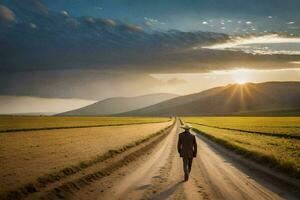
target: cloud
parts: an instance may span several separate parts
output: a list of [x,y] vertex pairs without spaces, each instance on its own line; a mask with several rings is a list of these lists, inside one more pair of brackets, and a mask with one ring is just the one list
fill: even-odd
[[89,17],[84,17],[84,22],[87,24],[94,24],[95,23],[95,19],[93,17],[87,16]]
[[131,24],[122,24],[120,27],[123,29],[134,32],[139,32],[143,30],[144,29],[140,26]]
[[[217,44],[210,46],[204,47],[202,48],[214,49],[225,50],[242,51],[249,54],[259,54],[263,55],[264,54],[273,55],[277,54],[278,55],[300,55],[300,48],[295,46],[299,46],[300,42],[300,38],[294,37],[281,36],[277,34],[267,34],[269,35],[255,36],[257,35],[245,37],[232,37],[231,40],[221,44]],[[278,45],[282,44],[284,45],[278,49]]]
[[[78,20],[74,19],[74,22],[77,22],[78,26],[71,26],[69,21],[63,18],[56,24],[51,24],[47,26],[37,21],[30,22],[31,29],[36,31],[18,32],[17,25],[15,34],[5,34],[0,38],[3,45],[0,51],[0,71],[7,71],[59,70],[73,70],[71,69],[89,70],[134,72],[145,73],[158,73],[171,72],[175,73],[186,72],[204,72],[212,70],[235,68],[238,64],[244,67],[268,69],[295,67],[288,62],[298,59],[293,55],[280,55],[280,57],[273,55],[254,55],[244,51],[227,49],[223,50],[215,49],[203,49],[203,47],[226,42],[231,40],[228,35],[218,33],[202,32],[164,31],[166,32],[146,32],[139,27],[134,25],[124,24],[110,20],[98,19],[87,17]],[[11,28],[6,30],[10,32],[14,30]]]
[[165,23],[153,18],[145,17],[144,18],[144,22],[145,20],[144,24],[149,27],[157,26],[162,25],[166,24]]
[[300,61],[291,61],[290,63],[292,64],[299,65],[300,65]]
[[158,79],[143,73],[106,72],[95,70],[57,70],[55,71],[14,72],[8,72],[0,73],[0,94],[3,95],[34,96],[49,98],[73,98],[97,100],[117,96],[134,96],[147,94],[157,92],[161,86],[167,83],[163,80]]
[[99,19],[99,22],[103,23],[103,24],[108,26],[115,27],[117,24],[114,20],[110,19]]
[[4,24],[9,24],[14,22],[15,20],[15,16],[12,10],[11,10],[5,6],[0,4],[0,25],[1,23]]
[[187,83],[186,80],[179,78],[170,78],[172,79],[168,79],[166,82],[167,84],[172,85],[179,85]]
[[63,10],[60,12],[61,15],[65,17],[69,17],[69,13],[67,11]]
[[31,23],[29,24],[32,29],[38,29],[37,25],[33,23]]
[[[17,1],[21,5],[15,15],[22,20],[13,26],[3,27],[0,36],[1,47],[0,52],[0,71],[11,71],[68,70],[96,70],[110,72],[119,72],[157,73],[172,72],[176,73],[185,72],[204,72],[213,70],[234,68],[240,65],[244,67],[270,69],[295,67],[290,62],[299,59],[294,55],[252,55],[247,52],[229,49],[224,50],[214,49],[206,49],[200,48],[230,41],[230,36],[222,33],[204,32],[199,31],[189,32],[175,30],[163,31],[144,31],[141,26],[110,19],[101,19],[89,16],[75,18],[65,11],[56,13],[50,12],[46,6],[42,5],[40,1],[29,0],[35,2],[33,6]],[[144,18],[153,23],[159,23],[157,19]]]
[[[184,63],[189,56],[187,51],[192,45],[201,44],[205,45],[229,39],[227,35],[216,33],[172,31],[158,32],[149,32],[145,31],[139,26],[109,19],[99,19],[91,17],[75,18],[60,15],[34,17],[15,26],[5,29],[0,39],[3,45],[0,51],[0,70],[5,71],[17,71],[71,69],[96,69],[108,71],[136,71],[157,71],[160,66],[166,66],[175,56],[182,59],[177,61],[180,66]],[[32,29],[26,31],[29,23]],[[20,28],[25,30],[20,32]]]

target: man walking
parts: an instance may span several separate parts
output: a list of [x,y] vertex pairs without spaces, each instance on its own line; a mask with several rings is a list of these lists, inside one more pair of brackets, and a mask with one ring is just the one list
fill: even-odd
[[194,135],[190,133],[191,126],[188,125],[184,125],[186,126],[180,127],[184,129],[184,132],[180,133],[179,136],[177,148],[179,153],[183,160],[184,180],[187,181],[188,181],[189,175],[192,165],[193,157],[196,157],[197,153],[197,146],[196,139]]

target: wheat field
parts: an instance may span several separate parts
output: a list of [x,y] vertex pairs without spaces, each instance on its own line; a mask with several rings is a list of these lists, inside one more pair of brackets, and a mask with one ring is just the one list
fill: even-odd
[[[126,118],[129,120],[114,118],[111,124],[118,123],[126,123],[129,125],[115,126],[77,128],[46,130],[27,131],[0,133],[0,162],[1,167],[0,176],[1,180],[0,184],[1,192],[9,190],[29,182],[33,181],[37,178],[53,172],[58,171],[65,167],[76,165],[81,162],[90,160],[111,150],[115,150],[124,146],[144,139],[156,133],[166,127],[173,123],[172,122],[165,119],[151,119],[147,121],[146,118],[138,119],[136,121],[132,118]],[[101,123],[100,119],[90,119],[95,123]],[[110,124],[107,117],[102,124]],[[142,122],[146,122],[143,124],[131,124],[129,123]],[[156,121],[161,123],[152,123]],[[46,120],[44,118],[40,120]]]

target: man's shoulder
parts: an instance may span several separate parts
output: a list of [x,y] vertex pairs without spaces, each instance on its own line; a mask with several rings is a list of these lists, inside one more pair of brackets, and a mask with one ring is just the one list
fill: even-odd
[[194,135],[189,132],[184,132],[186,131],[179,133],[179,136],[190,137],[194,137]]
[[187,133],[186,135],[186,132],[183,132],[179,133],[179,135],[180,139],[182,137],[186,137]]

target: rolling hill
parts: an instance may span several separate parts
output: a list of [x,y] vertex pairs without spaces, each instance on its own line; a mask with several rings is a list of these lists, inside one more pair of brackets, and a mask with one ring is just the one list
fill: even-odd
[[159,94],[153,94],[141,96],[133,97],[118,97],[110,98],[103,100],[99,101],[95,103],[78,109],[69,111],[67,112],[61,113],[58,115],[69,116],[80,116],[107,115],[111,115],[115,114],[129,111],[142,108],[167,100],[177,97],[179,96],[175,94],[161,93]]
[[182,96],[172,99],[144,108],[120,114],[123,116],[175,116],[212,115],[272,115],[274,114],[279,115],[299,115],[300,107],[300,82],[266,82],[264,83],[248,83],[243,85],[235,84],[231,84],[226,86],[213,88],[199,93]]

